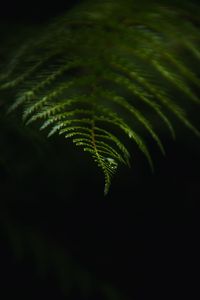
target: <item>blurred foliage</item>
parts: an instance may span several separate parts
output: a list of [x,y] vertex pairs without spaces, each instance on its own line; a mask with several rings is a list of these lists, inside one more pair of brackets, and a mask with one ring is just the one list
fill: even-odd
[[[0,218],[2,233],[2,245],[13,249],[15,257],[21,264],[31,262],[34,266],[29,272],[35,268],[38,276],[48,281],[49,276],[53,276],[53,285],[57,283],[65,298],[73,297],[114,300],[127,299],[126,294],[133,295],[135,287],[141,276],[138,270],[144,267],[140,258],[143,229],[141,213],[142,205],[147,207],[145,226],[155,226],[152,231],[157,231],[157,224],[150,225],[153,220],[151,214],[155,207],[168,207],[165,222],[172,211],[182,212],[184,205],[188,208],[195,207],[199,192],[197,170],[193,173],[192,166],[198,165],[199,141],[191,137],[189,131],[184,132],[177,119],[179,119],[198,134],[199,118],[199,105],[191,102],[199,96],[199,21],[196,13],[199,9],[198,3],[185,1],[165,1],[158,7],[159,0],[152,6],[150,1],[139,1],[140,13],[132,25],[124,0],[120,2],[116,17],[128,14],[124,30],[109,50],[117,52],[130,62],[127,45],[129,35],[123,35],[127,28],[133,29],[139,42],[140,35],[147,34],[143,51],[150,51],[144,62],[140,57],[139,71],[129,66],[123,61],[118,75],[126,74],[126,79],[133,85],[133,69],[137,74],[138,80],[144,83],[144,90],[148,89],[149,75],[152,86],[159,94],[161,85],[164,92],[168,91],[172,100],[180,106],[173,117],[173,111],[165,110],[177,132],[178,140],[174,149],[162,122],[157,116],[149,106],[141,105],[143,92],[134,86],[139,93],[134,99],[143,113],[163,135],[163,140],[166,148],[171,151],[171,156],[177,163],[177,169],[172,169],[173,162],[169,165],[169,160],[164,163],[150,135],[146,134],[139,121],[132,124],[132,115],[121,114],[145,139],[158,166],[157,173],[152,179],[146,169],[145,162],[128,139],[122,138],[130,152],[135,152],[134,159],[135,170],[121,170],[114,179],[113,192],[104,200],[102,196],[99,181],[101,177],[90,160],[83,159],[81,150],[77,156],[71,144],[58,136],[46,139],[45,134],[37,130],[39,122],[27,127],[21,121],[21,110],[8,115],[7,111],[15,98],[21,96],[35,86],[34,76],[20,86],[16,85],[13,89],[2,89],[0,100],[0,185],[1,189]],[[44,24],[5,24],[0,27],[1,41],[1,61],[5,67],[14,57],[20,63],[27,59],[17,51],[28,37],[37,37],[36,44],[33,40],[27,54],[37,54],[39,42],[46,49],[46,35],[51,42],[52,35],[60,37],[57,31],[61,26],[61,35],[66,28],[63,22],[67,16],[75,18],[79,26],[73,25],[70,37],[76,39],[71,56],[78,53],[82,58],[86,56],[94,58],[88,50],[88,44],[79,49],[80,42],[95,33],[94,46],[98,48],[99,33],[104,46],[104,33],[108,33],[106,43],[114,34],[105,28],[105,24],[117,26],[119,19],[112,21],[103,7],[103,1],[99,10],[91,5],[91,10],[86,18],[90,21],[96,20],[94,11],[101,15],[100,30],[81,25],[85,20],[85,7],[78,6],[56,19],[53,25]],[[151,77],[151,65],[148,60],[151,55],[157,57],[161,68],[164,55],[166,66]],[[19,64],[10,82],[33,67]],[[28,113],[35,103],[30,99],[23,108],[24,115]],[[173,187],[177,186],[182,193],[174,201]],[[132,105],[132,94],[123,91],[123,96],[128,95],[126,100]],[[181,107],[186,109],[196,127],[193,127]],[[128,269],[129,264],[135,275],[129,275],[121,270]],[[44,108],[45,113],[54,102],[49,101]],[[116,93],[121,92],[120,86],[112,85],[116,89]],[[45,97],[48,89],[41,92],[40,97]],[[167,38],[164,44],[157,45],[163,38]],[[167,73],[168,68],[174,72],[172,77]],[[112,263],[109,270],[109,260],[116,255]],[[152,14],[157,13],[151,27]],[[124,101],[120,103],[125,109],[128,104]],[[130,243],[122,242],[124,235]],[[122,39],[127,39],[123,50]],[[140,18],[146,22],[144,27],[140,22]],[[151,135],[151,127],[145,122]],[[187,176],[191,176],[191,182],[187,182]],[[61,57],[66,49],[62,46]],[[42,80],[51,75],[47,72]],[[121,115],[120,108],[114,112]],[[87,27],[88,31],[80,36]],[[61,41],[66,42],[67,35]],[[76,82],[76,73],[72,74]],[[137,55],[142,55],[139,48]],[[53,27],[54,33],[48,30]],[[148,35],[155,37],[149,40]],[[121,254],[120,247],[125,249]],[[135,206],[132,210],[130,202]],[[117,241],[112,245],[114,237]],[[106,235],[103,240],[100,235]],[[186,179],[180,177],[185,174]],[[108,1],[109,5],[115,2]],[[151,212],[150,205],[154,206]],[[95,64],[90,67],[92,71]]]
[[198,67],[200,55],[199,50],[199,23],[193,12],[199,11],[199,5],[183,2],[181,7],[179,1],[169,2],[152,2],[146,1],[134,2],[129,0],[119,1],[84,1],[47,25],[34,28],[35,32],[25,32],[24,42],[18,41],[19,47],[15,47],[11,44],[7,46],[8,63],[2,62],[0,91],[4,94],[11,92],[9,97],[11,104],[9,108],[10,112],[19,107],[23,109],[22,113],[23,119],[27,125],[33,123],[40,126],[40,130],[48,131],[49,138],[55,134],[63,135],[90,155],[104,174],[105,182],[104,194],[107,194],[113,177],[119,165],[124,164],[130,167],[130,153],[128,140],[134,141],[138,148],[145,156],[152,170],[154,169],[151,151],[148,142],[155,142],[162,153],[165,154],[165,147],[159,136],[159,132],[166,128],[174,139],[175,137],[174,118],[191,130],[195,135],[200,136],[198,128],[189,120],[186,111],[199,109],[200,101],[198,95],[200,83]]

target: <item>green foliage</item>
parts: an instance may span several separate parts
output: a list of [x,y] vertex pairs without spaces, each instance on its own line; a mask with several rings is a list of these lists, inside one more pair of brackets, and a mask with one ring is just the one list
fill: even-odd
[[196,108],[200,102],[198,95],[200,83],[197,65],[200,59],[199,45],[200,40],[198,20],[194,17],[200,11],[198,6],[183,2],[143,1],[105,0],[103,1],[85,1],[54,21],[33,36],[25,38],[24,44],[20,45],[17,50],[11,49],[9,62],[2,67],[0,79],[0,92],[10,91],[13,99],[13,93],[17,96],[10,106],[9,112],[19,107],[23,107],[23,119],[26,124],[39,123],[41,129],[49,130],[48,136],[59,134],[71,139],[74,144],[81,147],[91,155],[104,174],[105,180],[105,194],[108,192],[112,177],[116,171],[119,164],[130,165],[130,156],[127,145],[128,139],[133,140],[141,151],[146,157],[153,170],[153,164],[149,148],[146,143],[144,129],[155,142],[164,154],[164,147],[157,132],[164,124],[174,139],[175,133],[173,122],[173,115],[199,137],[199,130],[189,121],[184,107],[191,103]]
[[87,270],[80,264],[75,261],[73,256],[68,253],[65,249],[45,234],[45,235],[29,227],[20,226],[16,221],[11,220],[6,210],[1,208],[0,219],[0,223],[7,240],[14,252],[14,254],[19,262],[23,262],[27,258],[35,263],[35,270],[40,278],[43,280],[48,277],[49,273],[55,275],[57,281],[60,289],[66,297],[70,297],[73,288],[79,291],[82,296],[87,299],[97,290],[102,295],[104,300],[121,300],[123,299],[128,300],[130,297],[124,296],[118,287],[116,288],[111,284],[105,282],[97,277],[95,273]]

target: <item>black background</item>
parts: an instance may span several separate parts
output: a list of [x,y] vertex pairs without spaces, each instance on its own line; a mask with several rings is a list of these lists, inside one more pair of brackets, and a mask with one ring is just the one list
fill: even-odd
[[[198,227],[199,214],[200,184],[200,142],[186,129],[175,142],[164,136],[164,142],[167,154],[164,159],[155,149],[155,173],[152,175],[141,155],[136,151],[133,157],[133,165],[131,169],[121,169],[114,179],[109,196],[103,197],[103,182],[92,163],[79,152],[79,156],[74,148],[61,139],[54,139],[48,144],[41,142],[41,150],[33,148],[32,141],[25,136],[20,135],[11,126],[4,131],[2,147],[12,165],[11,171],[2,166],[0,171],[1,203],[1,213],[4,217],[8,212],[11,219],[17,222],[19,226],[40,232],[51,239],[53,243],[61,245],[78,263],[81,267],[88,270],[94,277],[111,284],[132,299],[167,298],[174,298],[179,299],[185,294],[191,299],[198,299],[198,280],[195,273],[198,269],[197,265],[199,232]],[[0,291],[3,299],[11,299],[13,294],[21,298],[35,299],[40,297],[47,298],[65,299],[53,275],[41,281],[35,271],[34,262],[27,256],[21,262],[17,261],[4,230],[2,233],[2,239],[0,256],[1,274],[3,279]],[[29,24],[48,21],[52,17],[80,2],[73,1],[46,3],[41,1],[21,2],[6,1],[1,7],[0,13],[2,22]],[[77,291],[73,291],[69,299],[84,299]],[[91,295],[91,299],[102,299],[96,292]]]

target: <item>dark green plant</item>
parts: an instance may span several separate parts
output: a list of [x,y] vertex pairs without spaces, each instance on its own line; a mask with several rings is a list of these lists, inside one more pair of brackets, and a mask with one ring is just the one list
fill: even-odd
[[59,285],[60,289],[66,297],[70,297],[73,288],[79,291],[81,295],[84,299],[87,299],[97,291],[101,294],[102,299],[111,300],[120,300],[124,299],[127,300],[130,298],[122,294],[122,292],[117,288],[111,284],[99,279],[94,272],[88,271],[77,263],[71,255],[62,247],[45,234],[45,235],[38,232],[30,227],[22,227],[7,214],[6,210],[1,209],[0,218],[0,223],[7,240],[12,248],[17,260],[22,263],[26,258],[34,262],[35,270],[40,278],[44,280],[51,273],[55,274],[55,276]]
[[173,122],[173,115],[199,137],[199,131],[188,119],[184,107],[198,106],[200,102],[198,95],[200,83],[197,64],[198,66],[200,58],[199,44],[200,40],[198,19],[199,7],[182,1],[138,1],[124,0],[85,1],[68,12],[59,17],[43,29],[36,29],[36,34],[25,38],[24,43],[15,48],[8,47],[9,53],[7,63],[2,66],[0,81],[0,90],[3,94],[10,92],[10,112],[19,107],[23,107],[23,119],[27,125],[33,122],[40,123],[41,129],[50,129],[48,136],[55,134],[62,134],[67,138],[71,138],[74,143],[85,151],[90,153],[94,160],[104,173],[105,179],[105,194],[108,192],[112,177],[120,163],[130,165],[130,155],[127,147],[128,139],[133,140],[146,157],[153,170],[153,164],[149,148],[146,143],[144,129],[157,144],[160,149],[164,154],[164,147],[157,132],[165,125],[174,139],[175,133]]

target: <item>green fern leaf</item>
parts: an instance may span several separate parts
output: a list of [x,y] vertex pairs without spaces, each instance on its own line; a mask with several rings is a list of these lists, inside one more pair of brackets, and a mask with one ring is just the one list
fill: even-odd
[[[45,129],[50,128],[48,137],[56,133],[63,134],[77,146],[90,153],[96,163],[103,172],[105,179],[105,195],[108,191],[112,180],[119,164],[130,165],[130,155],[124,143],[123,135],[134,141],[146,157],[153,170],[153,164],[150,152],[141,131],[140,127],[144,129],[155,142],[164,155],[165,150],[156,128],[157,123],[165,125],[169,130],[174,139],[175,131],[171,113],[198,136],[200,136],[198,129],[190,122],[183,105],[191,102],[195,106],[200,104],[198,94],[200,83],[198,68],[200,57],[199,46],[200,42],[199,23],[192,14],[199,9],[199,6],[183,2],[180,8],[180,2],[166,3],[159,1],[144,1],[119,0],[99,1],[84,1],[66,14],[59,17],[34,38],[28,38],[4,68],[0,76],[0,91],[15,90],[16,98],[10,106],[9,111],[13,111],[18,107],[23,107],[23,118],[27,125],[33,122],[41,123],[40,128]],[[138,123],[139,127],[134,124]]]

